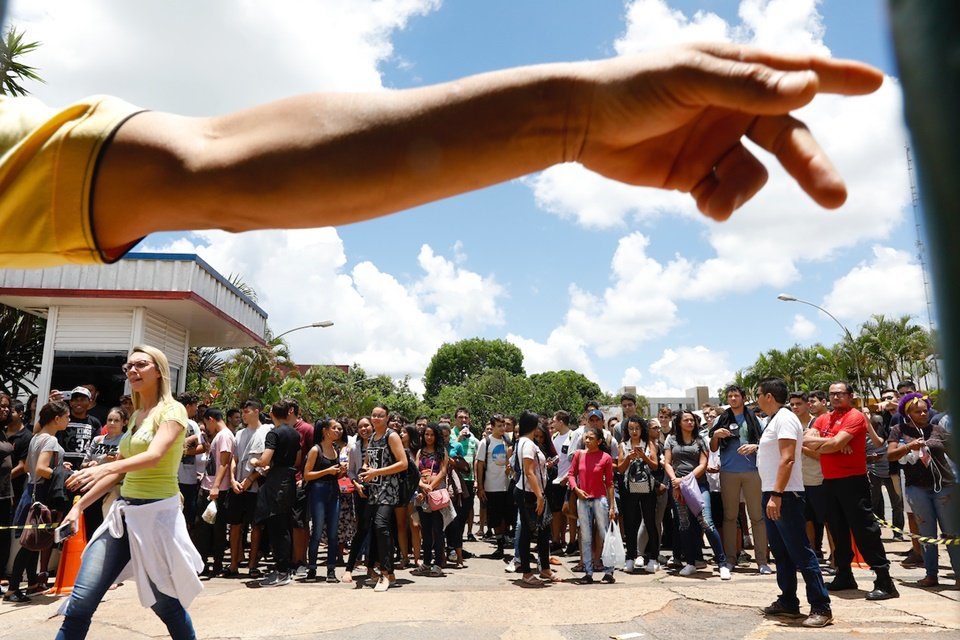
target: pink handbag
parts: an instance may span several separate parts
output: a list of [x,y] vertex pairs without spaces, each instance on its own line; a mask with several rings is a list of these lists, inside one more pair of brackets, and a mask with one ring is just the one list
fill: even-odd
[[445,488],[430,491],[427,495],[427,502],[430,511],[439,511],[445,508],[450,502],[450,496],[449,491]]

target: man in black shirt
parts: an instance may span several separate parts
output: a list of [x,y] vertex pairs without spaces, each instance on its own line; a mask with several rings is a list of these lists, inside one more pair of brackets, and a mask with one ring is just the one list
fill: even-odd
[[57,433],[57,439],[64,450],[64,461],[71,463],[74,469],[80,469],[88,447],[92,441],[93,437],[100,434],[102,426],[99,420],[88,413],[92,405],[92,394],[88,388],[81,386],[77,386],[72,390],[69,403],[70,411],[69,422],[66,429]]
[[258,499],[255,522],[265,524],[268,531],[276,566],[259,584],[264,587],[281,586],[291,583],[291,511],[296,495],[295,473],[300,461],[300,435],[292,426],[297,420],[297,415],[289,401],[283,400],[272,406],[271,418],[276,426],[266,435],[264,452],[260,458],[250,460],[251,464],[260,470],[261,475],[266,474],[266,479],[258,494]]

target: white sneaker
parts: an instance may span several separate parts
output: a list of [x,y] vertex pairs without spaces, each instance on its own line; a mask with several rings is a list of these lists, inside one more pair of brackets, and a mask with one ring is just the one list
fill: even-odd
[[759,566],[759,571],[760,575],[771,575],[773,572],[771,568],[768,564],[764,564]]
[[659,563],[655,560],[651,559],[644,568],[647,573],[654,573],[660,568]]
[[686,564],[679,572],[679,576],[690,576],[696,573],[697,569],[695,565],[691,564]]
[[506,563],[504,567],[504,571],[510,573],[516,573],[518,568],[519,564],[518,562],[511,561]]
[[628,559],[630,560],[626,560],[624,570],[627,573],[632,573],[634,572],[635,562],[633,559]]
[[390,581],[384,575],[374,588],[374,592],[384,592],[388,590],[391,585]]
[[732,576],[730,568],[726,565],[722,565],[719,569],[720,580],[730,580]]

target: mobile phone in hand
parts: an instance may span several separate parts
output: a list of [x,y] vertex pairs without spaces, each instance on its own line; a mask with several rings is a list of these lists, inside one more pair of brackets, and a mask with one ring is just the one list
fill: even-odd
[[64,541],[76,534],[76,530],[73,527],[72,523],[68,522],[56,528],[54,532],[54,544],[59,543]]

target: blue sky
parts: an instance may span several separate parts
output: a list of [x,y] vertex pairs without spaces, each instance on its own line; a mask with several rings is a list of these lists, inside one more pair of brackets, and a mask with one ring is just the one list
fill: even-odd
[[767,190],[722,226],[702,218],[686,196],[613,185],[572,164],[385,218],[345,227],[304,232],[158,234],[141,245],[152,250],[196,251],[223,274],[238,272],[258,290],[275,332],[322,319],[334,319],[334,328],[294,333],[288,337],[297,362],[358,362],[371,372],[419,378],[439,343],[474,336],[509,339],[523,349],[528,372],[565,368],[580,370],[611,391],[630,383],[649,395],[666,395],[699,383],[715,388],[764,350],[838,339],[839,328],[815,309],[774,299],[782,290],[826,307],[853,329],[872,313],[909,314],[926,323],[903,149],[905,134],[882,0],[717,0],[551,1],[329,0],[321,2],[140,2],[98,1],[77,8],[68,2],[13,2],[10,16],[45,44],[33,60],[48,81],[31,89],[53,106],[95,93],[113,93],[145,107],[193,115],[212,115],[292,94],[311,91],[404,89],[507,66],[628,54],[692,39],[717,38],[865,60],[891,76],[877,95],[853,99],[822,97],[800,112],[848,179],[851,200],[837,212],[820,211],[773,166]]

